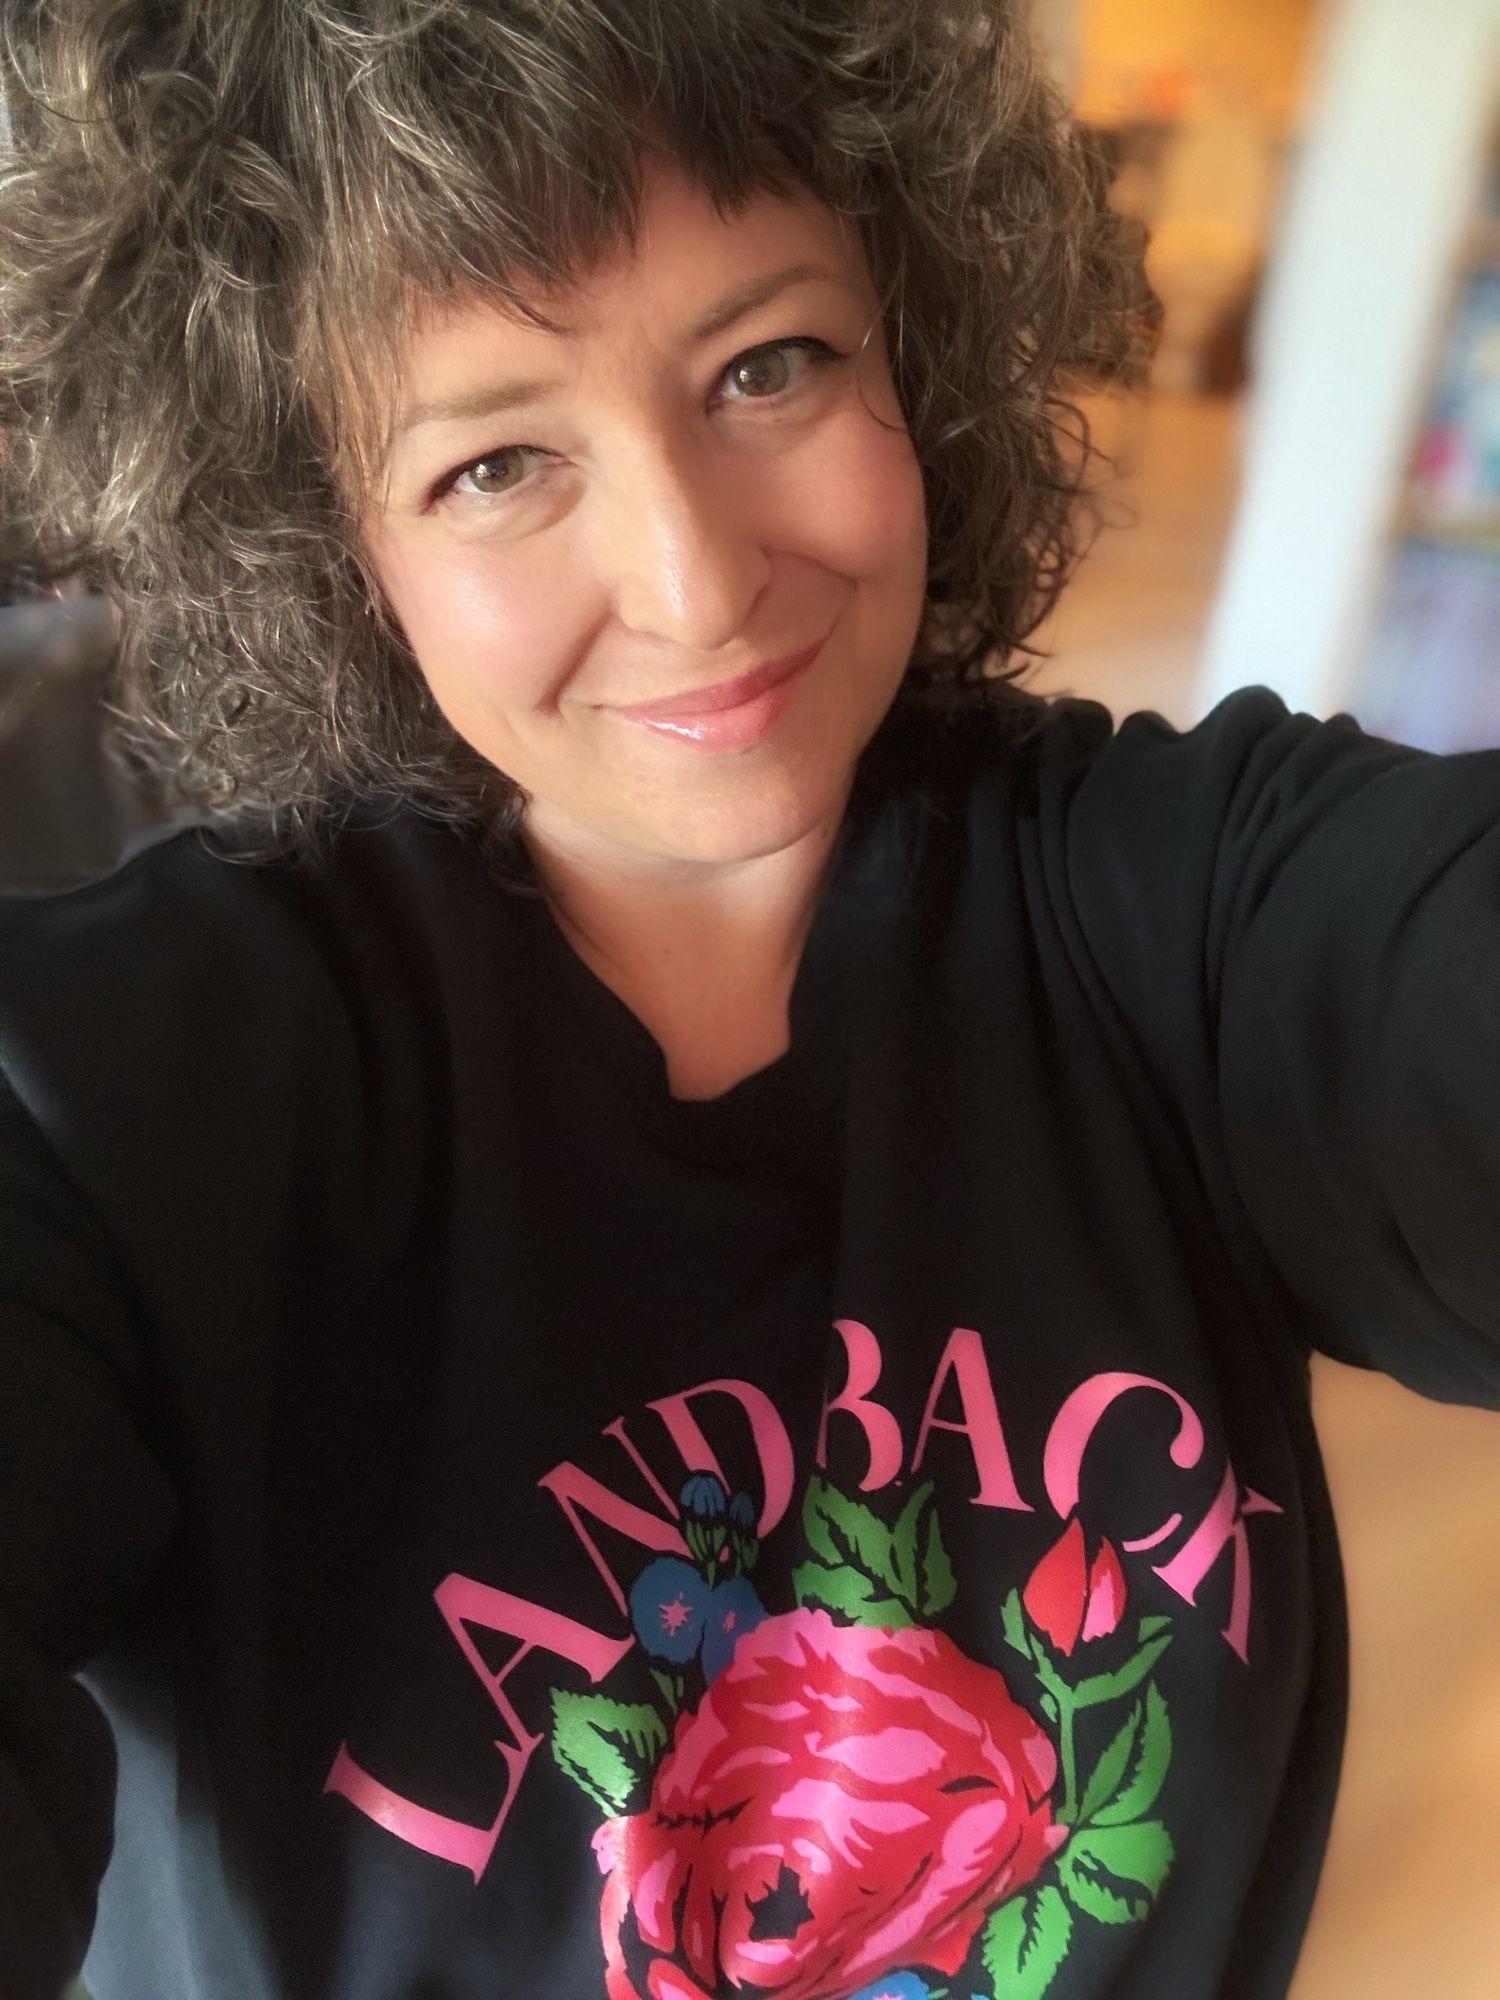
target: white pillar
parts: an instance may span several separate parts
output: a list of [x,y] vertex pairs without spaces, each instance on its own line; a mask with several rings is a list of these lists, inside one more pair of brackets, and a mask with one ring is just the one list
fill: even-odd
[[1392,510],[1447,320],[1456,272],[1475,207],[1492,114],[1500,100],[1500,0],[1341,0],[1328,31],[1321,76],[1311,95],[1305,149],[1295,172],[1256,338],[1257,384],[1250,409],[1241,499],[1198,691],[1200,713],[1237,687],[1256,682],[1272,686],[1293,706],[1326,715],[1347,700],[1367,629]]

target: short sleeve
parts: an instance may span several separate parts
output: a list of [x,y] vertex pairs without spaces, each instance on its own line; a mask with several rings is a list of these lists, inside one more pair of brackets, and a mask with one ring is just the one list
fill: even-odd
[[1043,773],[1083,947],[1120,1010],[1139,1058],[1172,1106],[1212,1193],[1253,1231],[1290,1296],[1310,1344],[1343,1361],[1379,1369],[1436,1399],[1500,1407],[1500,751],[1440,757],[1370,737],[1345,715],[1326,722],[1293,713],[1264,688],[1233,695],[1193,731],[1177,732],[1155,715],[1134,716],[1104,740],[1093,704],[1070,704]]

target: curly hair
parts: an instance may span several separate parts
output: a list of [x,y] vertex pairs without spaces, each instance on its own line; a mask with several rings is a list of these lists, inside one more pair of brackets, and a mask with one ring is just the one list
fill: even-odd
[[455,736],[381,602],[358,536],[356,490],[382,370],[388,379],[412,303],[482,289],[527,315],[523,291],[568,282],[635,232],[646,127],[724,213],[762,190],[804,185],[857,227],[885,308],[896,384],[926,486],[929,594],[902,694],[958,707],[985,681],[1009,676],[1077,559],[1089,442],[1069,395],[1081,379],[1131,376],[1149,349],[1153,318],[1135,241],[1106,205],[1104,171],[1039,69],[1019,0],[30,0],[7,6],[0,64],[12,136],[0,182],[0,477],[11,540],[32,576],[80,578],[115,605],[119,638],[109,690],[121,742],[214,820],[278,838],[305,835],[352,798],[396,794],[457,818],[514,825],[523,795]]

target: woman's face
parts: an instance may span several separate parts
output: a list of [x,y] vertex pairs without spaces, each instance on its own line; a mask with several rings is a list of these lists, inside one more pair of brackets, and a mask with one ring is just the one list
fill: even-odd
[[600,865],[733,864],[781,851],[840,817],[855,760],[888,707],[904,671],[922,612],[926,548],[922,481],[891,382],[870,275],[855,234],[813,197],[761,197],[727,221],[686,178],[659,166],[649,175],[638,243],[563,295],[536,300],[562,332],[537,331],[481,297],[421,318],[407,346],[392,452],[364,529],[374,569],[437,702],[460,736],[528,793],[527,838]]

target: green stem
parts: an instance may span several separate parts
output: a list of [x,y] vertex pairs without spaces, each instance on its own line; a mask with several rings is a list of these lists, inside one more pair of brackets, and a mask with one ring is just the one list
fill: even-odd
[[1040,1683],[1056,1703],[1058,1714],[1059,1741],[1064,1787],[1063,1802],[1057,1818],[1070,1825],[1076,1813],[1078,1801],[1076,1755],[1073,1732],[1076,1709],[1084,1704],[1076,1702],[1074,1691],[1055,1671],[1037,1639],[1032,1637],[1031,1650]]
[[1063,1802],[1058,1816],[1062,1822],[1072,1825],[1077,1811],[1077,1771],[1074,1732],[1075,1709],[1071,1699],[1064,1699],[1060,1704],[1060,1743],[1063,1779]]

